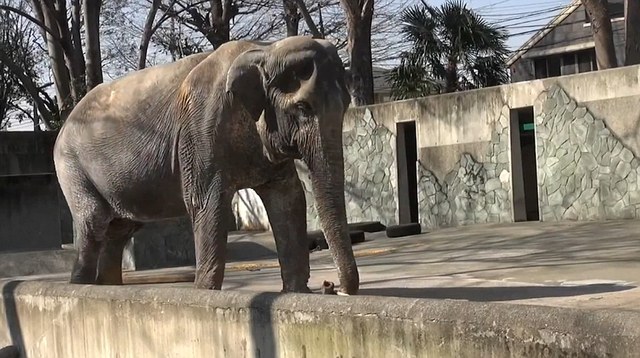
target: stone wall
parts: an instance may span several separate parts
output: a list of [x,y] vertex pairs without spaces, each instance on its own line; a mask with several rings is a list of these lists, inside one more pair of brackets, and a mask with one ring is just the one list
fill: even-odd
[[492,222],[512,222],[511,196],[511,181],[509,149],[509,128],[508,107],[505,107],[499,119],[490,124],[492,128],[492,138],[486,153],[486,162],[478,162],[470,153],[464,153],[449,173],[445,176],[444,180],[439,180],[435,174],[428,169],[428,163],[418,162],[418,197],[420,222],[426,228],[434,228]]
[[[397,175],[395,153],[396,136],[391,130],[376,121],[370,110],[366,109],[361,120],[356,120],[353,128],[343,133],[343,149],[345,176],[345,200],[348,222],[369,221],[380,221],[388,226],[397,223]],[[308,229],[313,230],[320,229],[319,222],[316,211],[308,169],[302,163],[298,163],[298,172],[306,194]]]
[[608,127],[602,119],[594,117],[585,105],[577,104],[560,86],[553,86],[539,96],[536,102],[537,111],[536,120],[536,148],[540,207],[542,220],[586,220],[636,218],[640,217],[640,191],[638,187],[640,172],[638,158]]

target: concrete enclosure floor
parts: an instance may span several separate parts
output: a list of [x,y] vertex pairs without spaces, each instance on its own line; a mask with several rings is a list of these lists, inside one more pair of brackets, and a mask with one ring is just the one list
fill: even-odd
[[[532,304],[584,308],[606,308],[640,310],[640,290],[637,286],[640,278],[640,222],[633,220],[596,222],[528,222],[508,224],[489,224],[443,229],[404,238],[387,238],[384,233],[367,234],[367,241],[354,246],[361,277],[361,295],[371,295]],[[228,264],[223,290],[259,291],[278,292],[281,288],[280,275],[272,235],[266,233],[235,233],[229,237],[229,254],[231,258]],[[328,249],[311,253],[311,277],[308,285],[317,293],[323,280],[338,281]],[[194,272],[192,267],[146,271],[147,275]],[[31,276],[27,279],[65,281],[68,275],[49,275],[45,276]],[[161,284],[161,286],[191,287],[191,282]]]

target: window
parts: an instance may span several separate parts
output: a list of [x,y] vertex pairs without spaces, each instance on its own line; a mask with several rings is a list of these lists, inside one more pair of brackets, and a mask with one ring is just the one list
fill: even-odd
[[548,77],[547,72],[547,62],[545,58],[540,58],[542,59],[535,59],[534,62],[535,78],[537,79],[544,78]]
[[559,56],[552,56],[548,58],[547,59],[547,63],[548,77],[553,77],[560,76],[561,74],[561,57]]
[[597,66],[592,66],[595,61],[595,50],[591,50],[581,51],[576,54],[577,58],[578,66],[578,73],[589,72],[595,70],[597,70]]
[[560,76],[561,74],[561,58],[558,56],[550,56],[548,57],[538,58],[534,60],[534,70],[535,78],[537,79]]
[[562,66],[561,70],[562,74],[567,75],[574,74],[577,72],[576,69],[576,58],[575,54],[569,53],[571,54],[566,54],[562,56]]
[[597,66],[595,54],[595,48],[558,55],[536,58],[533,62],[535,79],[560,76],[593,71],[597,70]]

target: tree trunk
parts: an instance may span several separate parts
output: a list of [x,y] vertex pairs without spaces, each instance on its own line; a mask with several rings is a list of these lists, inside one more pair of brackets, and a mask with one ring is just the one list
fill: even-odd
[[83,0],[84,16],[85,21],[86,53],[86,78],[87,92],[103,82],[102,66],[101,61],[100,37],[99,28],[99,18],[101,7],[101,1],[89,0]]
[[[54,15],[53,24],[58,27],[61,44],[64,54],[65,63],[70,75],[71,94],[74,105],[77,104],[86,92],[83,69],[84,63],[80,63],[76,58],[82,52],[82,43],[74,44],[72,40],[72,34],[69,28],[67,16],[66,0],[55,0],[55,4],[51,4],[51,0],[44,0],[45,6],[50,8],[50,13]],[[80,49],[75,49],[77,45]]]
[[138,69],[144,69],[146,66],[147,54],[150,41],[154,31],[153,22],[154,24],[155,17],[161,3],[161,0],[153,0],[148,14],[146,19],[144,28],[139,49]]
[[235,14],[232,8],[232,0],[210,0],[211,7],[211,11],[209,15],[209,28],[205,35],[214,48],[217,48],[230,40],[230,27],[229,23],[231,19]]
[[366,0],[362,1],[354,0],[339,0],[346,13],[347,17],[348,42],[347,47],[349,53],[351,78],[349,82],[351,83],[352,101],[355,106],[374,104],[371,44],[371,27],[373,12],[373,0]]
[[624,63],[626,66],[640,64],[640,0],[625,0],[625,59]]
[[298,35],[300,16],[300,13],[298,12],[298,8],[295,0],[283,0],[284,12],[284,17],[287,29],[287,37],[294,36]]
[[60,113],[61,120],[65,120],[74,106],[74,102],[71,91],[71,79],[70,74],[65,64],[65,55],[60,40],[60,32],[54,15],[52,14],[53,8],[47,4],[43,4],[41,0],[32,0],[34,10],[38,19],[49,31],[42,31],[44,38],[45,38],[56,90],[56,99]]
[[445,92],[448,93],[456,92],[458,89],[458,82],[457,61],[454,59],[449,59],[446,69],[446,81]]
[[607,0],[581,0],[584,6],[591,22],[591,27],[595,44],[596,57],[599,70],[617,67],[617,61],[613,39],[613,35],[610,17],[608,11],[608,4]]
[[86,65],[83,52],[81,31],[82,23],[82,14],[80,0],[72,0],[72,9],[71,32],[73,45],[72,54],[74,67],[73,74],[74,80],[78,89],[79,94],[77,100],[86,94],[86,79],[85,75],[86,71]]

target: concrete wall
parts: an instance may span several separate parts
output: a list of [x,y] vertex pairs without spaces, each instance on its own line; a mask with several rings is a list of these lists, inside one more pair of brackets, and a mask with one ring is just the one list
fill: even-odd
[[[32,252],[35,256],[46,255],[43,250],[60,250],[62,244],[73,244],[73,225],[71,215],[57,180],[53,160],[53,148],[58,132],[0,132],[0,252]],[[187,221],[183,219],[146,224],[143,229],[136,233],[125,254],[125,266],[141,269],[186,265],[195,263],[195,253],[191,227]],[[69,269],[69,257],[76,254],[52,252],[50,257],[65,257],[56,265],[47,265],[44,259],[41,264],[33,260],[26,260],[20,269],[20,255],[6,254],[2,256],[3,263],[0,267],[0,277],[12,275],[18,272],[26,274],[56,272],[61,268]]]
[[36,175],[49,174],[54,173],[53,156],[53,147],[58,132],[4,132],[0,131],[0,176]]
[[20,349],[25,357],[283,357],[612,357],[634,357],[640,349],[639,313],[633,311],[621,312],[602,310],[595,311],[513,304],[366,296],[345,297],[310,294],[243,293],[231,291],[216,292],[183,288],[119,287],[69,285],[46,282],[0,282],[3,297],[0,306],[0,347],[12,345]]
[[[345,118],[343,133],[345,165],[345,193],[349,221],[378,220],[388,225],[398,223],[398,186],[396,128],[398,122],[415,121],[417,129],[418,159],[417,163],[419,220],[425,228],[431,228],[491,222],[509,222],[522,217],[522,177],[519,158],[512,158],[513,153],[519,153],[517,135],[511,135],[516,111],[521,108],[533,107],[536,130],[536,151],[539,195],[538,206],[542,220],[626,218],[636,217],[635,210],[640,193],[636,193],[637,156],[640,149],[640,86],[639,65],[518,83],[484,89],[349,109]],[[307,192],[309,229],[317,228],[313,199],[302,164],[299,171]],[[574,165],[600,171],[599,175],[589,174],[589,185],[580,170],[573,172]],[[256,222],[268,223],[262,208],[258,206]],[[608,151],[615,153],[615,159],[606,161],[603,141]],[[582,201],[590,199],[592,204],[572,204],[582,196]],[[247,215],[247,209],[236,208],[236,215]],[[602,140],[594,141],[596,131],[602,131]],[[253,195],[252,201],[259,204],[259,198]]]
[[58,184],[53,165],[52,150],[57,132],[0,132],[0,251],[23,251],[49,249],[59,249],[61,244],[72,242],[71,218]]

